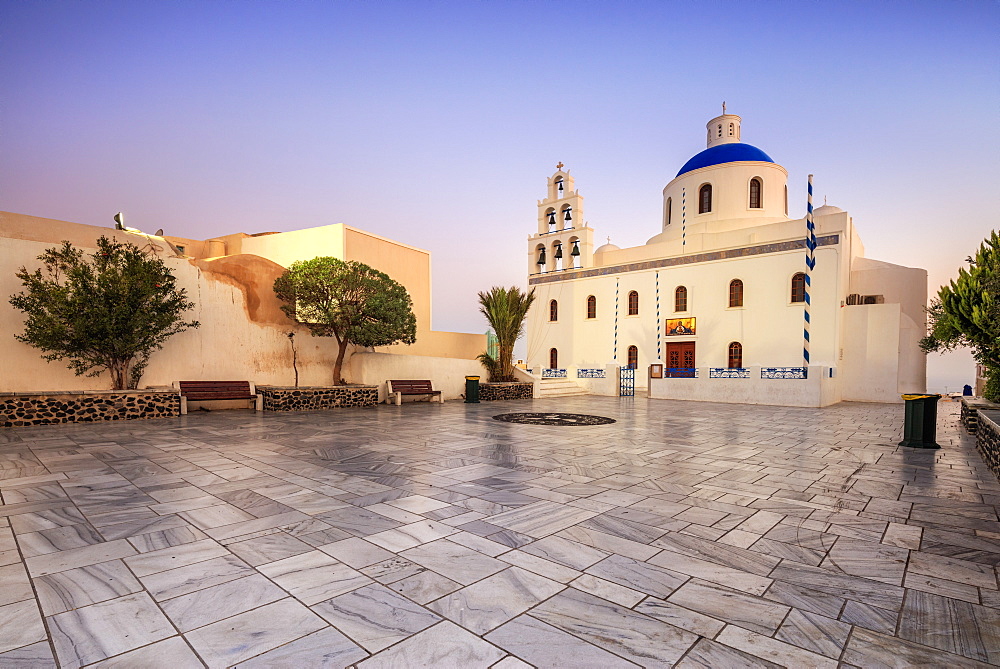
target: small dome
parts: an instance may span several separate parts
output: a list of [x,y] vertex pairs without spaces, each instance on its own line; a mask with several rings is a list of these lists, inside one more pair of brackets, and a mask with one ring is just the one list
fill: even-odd
[[733,142],[714,146],[697,154],[685,163],[676,176],[702,168],[710,166],[734,162],[748,161],[773,163],[774,161],[764,152],[756,147],[743,143]]
[[821,215],[829,215],[839,213],[843,213],[843,210],[837,207],[831,205],[825,204],[817,208],[813,211],[814,216]]
[[621,250],[620,247],[609,242],[599,247],[595,250],[595,254],[610,251],[616,251]]

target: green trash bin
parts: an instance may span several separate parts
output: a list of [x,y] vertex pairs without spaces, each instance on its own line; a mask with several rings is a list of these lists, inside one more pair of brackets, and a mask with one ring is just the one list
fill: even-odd
[[901,396],[905,402],[904,427],[904,439],[898,445],[915,448],[936,449],[941,448],[936,442],[936,424],[937,404],[941,396],[940,394],[905,394]]
[[480,376],[465,376],[466,382],[465,403],[480,403],[479,394],[479,384]]

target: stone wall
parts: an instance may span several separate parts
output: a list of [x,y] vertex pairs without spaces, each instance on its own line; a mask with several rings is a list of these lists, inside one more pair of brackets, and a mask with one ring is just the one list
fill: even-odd
[[375,406],[378,402],[378,388],[374,386],[291,387],[278,386],[257,386],[256,390],[263,396],[264,411],[306,411],[335,408]]
[[978,429],[976,435],[977,448],[984,462],[989,466],[996,476],[1000,479],[1000,410],[982,410],[978,411]]
[[49,393],[0,393],[0,427],[17,427],[79,422],[93,422],[180,416],[180,399],[176,390],[162,390],[110,391],[92,391]]
[[479,389],[480,401],[489,401],[523,399],[532,399],[533,393],[533,384],[528,382],[516,382],[512,383],[480,383]]
[[1000,405],[988,401],[979,397],[962,397],[961,402],[960,422],[970,434],[976,434],[978,426],[978,415],[980,410],[1000,410]]

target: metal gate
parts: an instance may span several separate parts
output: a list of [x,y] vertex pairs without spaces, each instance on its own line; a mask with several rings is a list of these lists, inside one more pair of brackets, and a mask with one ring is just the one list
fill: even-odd
[[622,397],[634,397],[635,368],[627,366],[620,368],[619,376],[619,395]]

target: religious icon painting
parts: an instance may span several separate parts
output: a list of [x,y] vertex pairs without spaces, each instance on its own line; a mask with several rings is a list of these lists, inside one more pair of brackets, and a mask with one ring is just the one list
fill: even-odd
[[696,317],[686,318],[666,319],[666,336],[691,335],[696,334]]

